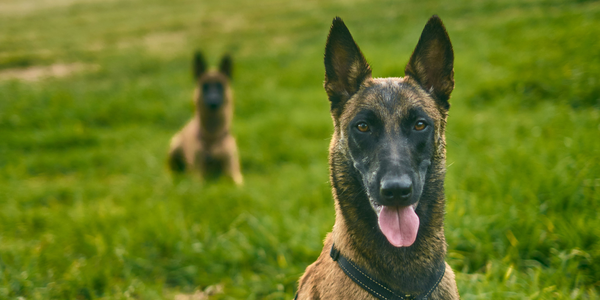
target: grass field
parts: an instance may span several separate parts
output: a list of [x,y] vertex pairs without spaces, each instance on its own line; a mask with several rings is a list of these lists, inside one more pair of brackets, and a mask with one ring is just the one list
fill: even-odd
[[[447,259],[456,272],[462,299],[600,299],[600,38],[600,1],[525,0],[489,1],[393,1],[351,0],[343,1],[143,0],[0,0],[0,299],[186,299],[177,293],[196,294],[196,300],[218,290],[210,299],[292,299],[299,276],[321,251],[323,237],[333,226],[334,210],[328,178],[327,149],[332,128],[323,82],[323,51],[330,22],[336,14],[343,18],[371,64],[376,77],[401,76],[427,18],[436,12],[444,20],[455,49],[455,88],[447,131],[448,153],[446,233],[449,251]],[[191,59],[193,50],[201,48],[214,65],[225,50],[234,54],[235,127],[246,184],[240,189],[225,180],[203,184],[191,176],[174,180],[167,171],[165,161],[169,138],[191,117]]]

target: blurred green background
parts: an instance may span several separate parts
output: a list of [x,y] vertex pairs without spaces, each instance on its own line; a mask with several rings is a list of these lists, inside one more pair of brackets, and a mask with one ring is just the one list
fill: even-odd
[[[323,49],[332,17],[342,16],[370,63],[375,77],[400,76],[427,19],[433,14],[441,15],[454,45],[456,85],[447,129],[448,153],[446,234],[449,248],[447,260],[456,272],[462,299],[600,299],[600,7],[599,1],[528,0],[384,1],[362,0],[316,1],[71,0],[0,0],[0,299],[292,299],[298,278],[321,251],[323,237],[333,226],[334,210],[328,178],[327,153],[332,127],[323,81]],[[225,180],[204,184],[190,176],[174,181],[165,167],[169,139],[192,115],[191,57],[194,50],[201,48],[214,66],[225,50],[234,55],[235,127],[246,184],[240,189]]]

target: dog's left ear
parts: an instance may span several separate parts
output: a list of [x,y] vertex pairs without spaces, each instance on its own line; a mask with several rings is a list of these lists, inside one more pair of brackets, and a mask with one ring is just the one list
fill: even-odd
[[453,66],[454,56],[452,46],[449,37],[441,20],[436,14],[428,20],[417,45],[405,69],[405,75],[414,79],[429,93],[438,101],[439,106],[447,110],[450,105],[448,101],[454,88],[454,73]]
[[332,23],[326,45],[324,61],[325,67],[325,81],[324,86],[330,100],[332,113],[339,114],[346,101],[350,99],[359,89],[362,83],[367,79],[371,77],[371,68],[364,57],[341,18],[336,17]]
[[197,80],[205,71],[206,73],[207,66],[206,62],[204,58],[204,57],[200,51],[196,51],[194,55],[193,69],[194,73],[194,76]]
[[230,79],[232,78],[232,60],[231,55],[227,53],[222,58],[219,67],[219,71],[224,74]]

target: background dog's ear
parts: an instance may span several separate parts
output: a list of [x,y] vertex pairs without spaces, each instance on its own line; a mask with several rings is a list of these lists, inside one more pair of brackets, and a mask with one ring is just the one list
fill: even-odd
[[437,100],[439,105],[445,109],[449,109],[449,101],[450,95],[454,88],[454,73],[453,66],[454,56],[452,46],[449,37],[441,20],[437,15],[433,15],[426,24],[418,43],[405,69],[405,74],[414,79],[428,92]]
[[232,78],[232,59],[230,55],[231,54],[225,54],[222,58],[219,67],[220,72],[224,74],[230,79]]
[[201,52],[197,50],[194,56],[194,66],[193,64],[194,77],[197,79],[206,71],[207,67],[206,62]]
[[371,69],[341,18],[337,17],[333,20],[327,40],[324,59],[325,69],[325,82],[324,86],[331,102],[331,111],[335,112],[341,109],[346,101],[351,98],[353,94],[357,92],[363,81],[371,77]]

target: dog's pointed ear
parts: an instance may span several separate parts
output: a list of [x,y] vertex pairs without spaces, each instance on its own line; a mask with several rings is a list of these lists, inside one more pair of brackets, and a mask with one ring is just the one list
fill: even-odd
[[324,86],[330,100],[332,112],[339,111],[346,101],[359,90],[360,86],[366,79],[371,78],[371,69],[341,18],[337,17],[333,20],[327,40],[324,59],[325,69],[325,81]]
[[449,37],[441,20],[437,15],[433,15],[429,20],[425,26],[418,43],[405,69],[405,75],[414,79],[429,93],[438,101],[439,106],[447,110],[450,105],[448,101],[454,88],[454,73],[453,66],[454,56],[452,46]]
[[219,67],[220,72],[224,74],[230,79],[232,78],[232,60],[231,55],[227,53],[222,58]]
[[206,73],[207,66],[206,62],[201,52],[200,51],[196,51],[194,55],[194,64],[193,66],[194,76],[197,80],[205,71]]

